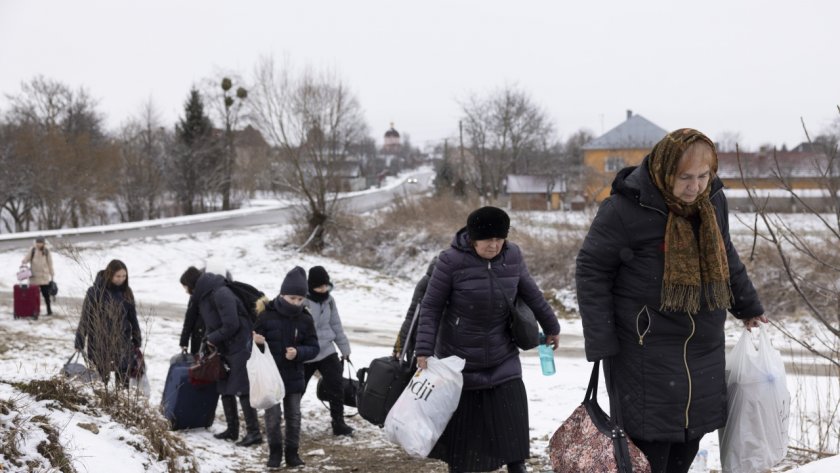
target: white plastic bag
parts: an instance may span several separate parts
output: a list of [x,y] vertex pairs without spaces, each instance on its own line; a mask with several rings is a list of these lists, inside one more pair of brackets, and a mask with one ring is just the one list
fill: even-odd
[[784,458],[787,452],[790,397],[786,383],[784,363],[778,350],[773,348],[765,328],[754,329],[759,331],[757,347],[751,333],[745,329],[737,343],[726,357],[726,376],[728,395],[728,418],[726,426],[719,430],[721,461],[723,473],[756,473],[766,471]]
[[147,376],[144,373],[139,379],[132,377],[129,380],[129,391],[136,389],[139,394],[148,399],[150,395],[150,384]]
[[427,457],[443,432],[459,403],[463,382],[462,371],[465,365],[465,359],[452,356],[442,359],[428,358],[428,369],[417,371],[388,414],[384,423],[386,437],[391,441],[401,446],[408,454],[419,457]]
[[16,276],[19,282],[21,282],[25,280],[31,278],[32,274],[30,267],[27,265],[21,265],[18,272],[17,272]]
[[264,352],[260,351],[255,342],[253,342],[251,355],[246,364],[250,392],[249,396],[251,406],[255,409],[267,409],[281,402],[285,395],[285,388],[279,371],[270,351],[268,344],[264,344]]

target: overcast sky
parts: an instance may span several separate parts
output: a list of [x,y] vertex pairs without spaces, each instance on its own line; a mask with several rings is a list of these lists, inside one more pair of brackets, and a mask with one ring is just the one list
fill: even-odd
[[508,84],[517,84],[545,109],[562,139],[583,127],[598,135],[623,121],[628,108],[666,129],[695,127],[717,140],[723,132],[738,132],[747,148],[766,143],[794,145],[804,139],[799,117],[803,117],[812,132],[822,131],[840,116],[840,0],[572,1],[326,1],[102,0],[0,0],[0,111],[9,108],[5,94],[18,94],[21,82],[40,74],[76,87],[83,86],[98,100],[108,126],[114,129],[151,97],[167,125],[174,125],[191,85],[230,69],[248,77],[261,56],[289,57],[294,63],[336,70],[357,94],[374,136],[379,140],[391,121],[418,146],[455,135],[460,114],[457,101],[473,93],[482,94]]

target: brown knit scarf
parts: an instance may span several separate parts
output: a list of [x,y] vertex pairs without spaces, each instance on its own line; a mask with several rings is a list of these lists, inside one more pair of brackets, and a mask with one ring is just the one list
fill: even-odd
[[[672,132],[655,145],[649,158],[649,169],[652,180],[663,196],[670,211],[667,220],[665,236],[665,263],[661,299],[661,310],[684,311],[695,315],[700,309],[700,293],[704,291],[707,304],[711,309],[729,309],[732,297],[729,283],[729,271],[724,243],[717,221],[714,207],[710,201],[711,179],[705,190],[690,204],[686,204],[673,194],[673,183],[679,161],[686,149],[693,143],[699,140],[708,143],[713,152],[712,175],[717,171],[717,158],[712,141],[699,131],[685,128]],[[699,245],[688,217],[697,214],[700,220]]]

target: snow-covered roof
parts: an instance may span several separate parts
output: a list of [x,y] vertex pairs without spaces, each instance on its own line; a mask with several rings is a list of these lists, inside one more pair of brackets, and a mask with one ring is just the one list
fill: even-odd
[[520,194],[525,193],[529,194],[538,193],[545,194],[551,185],[551,193],[562,193],[566,192],[566,183],[564,178],[551,176],[537,175],[507,175],[507,192],[510,194]]
[[625,121],[602,135],[583,146],[583,150],[612,149],[650,149],[667,134],[667,131],[661,128],[640,115],[630,115]]

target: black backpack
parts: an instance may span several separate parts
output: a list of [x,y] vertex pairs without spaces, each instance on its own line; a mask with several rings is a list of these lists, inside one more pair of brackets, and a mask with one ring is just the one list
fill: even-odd
[[256,323],[257,317],[256,308],[256,304],[259,299],[266,297],[264,293],[253,286],[243,282],[226,280],[225,284],[237,298],[241,301],[244,308],[244,313],[242,313],[242,307],[237,306],[240,316],[246,317],[252,324]]

